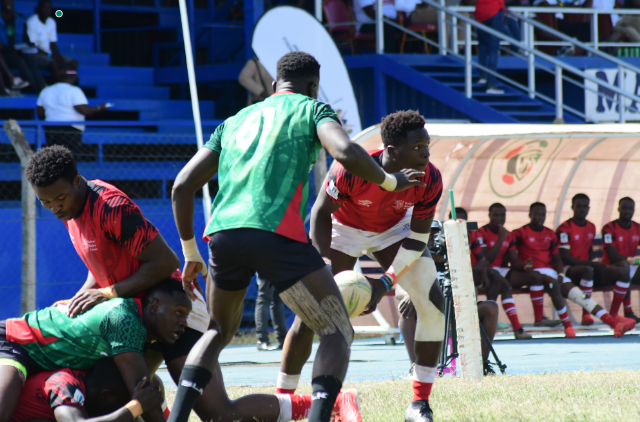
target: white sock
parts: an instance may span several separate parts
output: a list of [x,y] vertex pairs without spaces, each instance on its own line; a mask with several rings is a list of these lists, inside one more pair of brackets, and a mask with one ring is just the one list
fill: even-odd
[[436,367],[423,366],[416,364],[414,367],[413,376],[413,380],[423,383],[433,383],[435,379],[436,373]]
[[287,374],[283,372],[279,372],[276,387],[278,388],[288,390],[295,390],[299,384],[300,374],[294,375]]
[[601,319],[603,315],[607,313],[607,311],[603,309],[602,309],[596,313],[595,316],[600,319]]
[[280,408],[279,411],[279,416],[276,422],[287,422],[291,421],[292,415],[292,409],[291,396],[288,394],[274,394],[278,400]]

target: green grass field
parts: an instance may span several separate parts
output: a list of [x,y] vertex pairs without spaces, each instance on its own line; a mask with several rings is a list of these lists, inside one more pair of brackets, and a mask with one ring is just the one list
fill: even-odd
[[[543,421],[547,422],[564,421],[576,422],[581,421],[640,421],[640,370],[577,372],[530,375],[511,375],[486,378],[480,382],[463,381],[459,378],[436,379],[430,401],[436,421]],[[398,380],[396,381],[368,382],[346,384],[345,387],[356,388],[360,391],[360,404],[364,422],[402,422],[405,409],[412,397],[410,380]],[[274,393],[275,387],[229,387],[228,392],[232,398],[254,393]],[[311,387],[305,386],[297,392],[308,394]],[[174,393],[168,393],[170,406],[173,401]],[[200,421],[193,414],[189,422]]]

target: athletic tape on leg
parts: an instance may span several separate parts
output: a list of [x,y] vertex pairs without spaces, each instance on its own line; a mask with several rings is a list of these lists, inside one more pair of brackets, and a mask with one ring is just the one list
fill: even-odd
[[320,336],[333,334],[339,331],[343,336],[349,345],[352,343],[354,334],[346,309],[341,297],[331,295],[326,297],[319,303],[315,297],[309,291],[301,281],[279,294],[282,300],[313,332]]
[[412,301],[416,311],[417,317],[415,336],[415,341],[426,341],[431,342],[444,340],[444,334],[445,318],[438,308],[429,300],[429,294],[433,284],[437,278],[437,271],[433,259],[426,257],[422,257],[399,279],[398,284],[402,286],[407,292]]
[[590,313],[592,313],[597,304],[593,299],[589,298],[587,294],[577,287],[573,287],[568,294],[568,298],[576,303],[582,307]]
[[480,332],[476,298],[471,265],[468,239],[465,221],[459,222],[450,220],[444,223],[445,236],[451,277],[458,343],[458,347],[463,379],[481,380],[483,376],[483,363],[481,349]]

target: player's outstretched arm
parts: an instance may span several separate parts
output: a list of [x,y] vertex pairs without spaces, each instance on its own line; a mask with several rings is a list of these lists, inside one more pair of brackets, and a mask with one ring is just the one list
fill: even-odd
[[[144,386],[140,383],[145,379],[149,379],[147,367],[143,357],[135,352],[127,352],[118,354],[113,357],[115,363],[118,368],[123,379],[133,399],[137,386]],[[143,418],[145,422],[165,422],[160,402],[144,410]]]
[[172,203],[175,222],[179,233],[185,257],[185,266],[183,272],[183,286],[192,300],[197,300],[191,288],[191,282],[203,293],[198,284],[197,275],[200,271],[205,277],[207,273],[207,266],[197,248],[193,226],[195,193],[213,178],[217,174],[220,154],[208,148],[201,148],[180,172],[175,180],[172,192]]
[[321,189],[311,211],[310,235],[314,246],[323,258],[330,258],[331,235],[332,229],[332,219],[331,215],[339,209],[341,205],[333,202],[327,194],[325,190]]
[[371,157],[361,146],[351,141],[341,126],[336,122],[328,122],[323,124],[318,128],[317,133],[319,140],[332,157],[342,164],[346,170],[357,177],[380,185],[385,189],[391,191],[402,191],[414,186],[427,186],[416,178],[424,176],[425,173],[419,171],[406,169],[392,175],[387,174]]
[[[132,401],[109,414],[89,417],[85,409],[77,406],[61,405],[55,408],[54,415],[57,422],[132,422],[137,417],[139,412],[146,412],[153,408],[161,405],[163,401],[163,395],[157,386],[151,385],[145,377],[136,387],[132,396]],[[137,405],[134,401],[137,401]]]

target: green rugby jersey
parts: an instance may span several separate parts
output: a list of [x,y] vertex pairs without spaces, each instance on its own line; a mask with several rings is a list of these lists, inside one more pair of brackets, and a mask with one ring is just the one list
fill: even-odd
[[321,147],[316,131],[325,122],[339,122],[337,115],[330,106],[303,95],[291,93],[280,93],[272,96],[263,101],[242,110],[219,126],[204,146],[220,153],[218,176],[219,190],[212,205],[211,217],[205,231],[205,239],[217,231],[241,228],[254,228],[273,232],[304,243],[308,242],[304,226],[307,209],[309,172],[316,160]]
[[85,313],[73,318],[68,317],[65,312],[53,307],[27,313],[21,318],[10,319],[6,320],[6,336],[8,340],[20,344],[34,361],[45,370],[55,370],[60,368],[83,369],[91,368],[98,360],[127,352],[143,353],[147,332],[142,322],[139,309],[134,299],[115,298],[97,305]]

